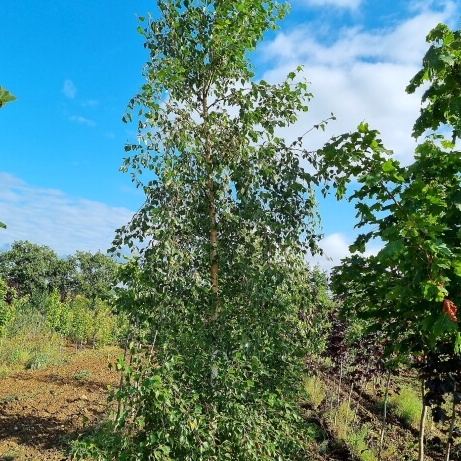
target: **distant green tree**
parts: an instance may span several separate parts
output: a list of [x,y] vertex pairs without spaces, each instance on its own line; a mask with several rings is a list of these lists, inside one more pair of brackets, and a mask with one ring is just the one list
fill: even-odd
[[110,295],[115,282],[118,264],[110,257],[100,252],[93,253],[82,251],[78,251],[73,255],[69,256],[67,262],[69,266],[68,275],[71,270],[70,277],[74,278],[70,284],[74,293],[84,296],[92,301],[98,299],[107,299]]
[[60,293],[61,300],[63,301],[70,296],[74,296],[78,294],[77,287],[77,277],[78,277],[76,264],[72,256],[64,258],[59,258],[56,264],[53,268],[52,278],[53,282],[51,289],[56,290]]
[[17,290],[19,296],[29,295],[33,298],[37,298],[48,293],[59,286],[60,273],[58,269],[59,263],[59,257],[52,249],[47,246],[38,245],[27,241],[15,241],[10,249],[0,254],[0,277],[4,279],[8,284]]
[[95,253],[81,251],[62,259],[50,247],[34,244],[28,241],[15,241],[10,249],[0,254],[0,276],[18,291],[19,296],[29,295],[38,302],[41,297],[46,296],[55,290],[59,291],[62,301],[68,296],[82,295],[92,301],[98,299],[106,299],[110,297],[117,270],[117,263],[110,257],[99,252]]

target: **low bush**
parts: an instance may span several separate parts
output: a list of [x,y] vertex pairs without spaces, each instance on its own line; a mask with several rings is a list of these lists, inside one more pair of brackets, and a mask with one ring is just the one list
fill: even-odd
[[49,331],[46,326],[44,320],[39,314],[34,315],[24,312],[17,314],[15,319],[11,324],[7,333],[0,344],[0,361],[4,367],[15,369],[27,368],[28,369],[35,369],[61,362],[61,357],[60,351],[62,346],[62,338],[57,334]]
[[373,451],[370,449],[370,445],[368,441],[369,435],[371,429],[371,425],[367,424],[363,424],[360,428],[355,428],[349,431],[346,437],[345,441],[352,455],[356,457],[362,461],[377,461],[377,458]]
[[304,381],[304,386],[305,396],[309,403],[314,409],[318,409],[324,401],[326,397],[326,393],[322,381],[316,376],[308,376]]
[[99,299],[91,300],[83,296],[79,295],[67,301],[61,301],[59,293],[55,291],[50,295],[46,301],[45,308],[46,324],[53,330],[61,334],[65,338],[78,346],[82,346],[90,344],[93,346],[103,346],[117,343],[120,338],[123,334],[124,325],[120,318],[113,313],[109,304],[105,301]]

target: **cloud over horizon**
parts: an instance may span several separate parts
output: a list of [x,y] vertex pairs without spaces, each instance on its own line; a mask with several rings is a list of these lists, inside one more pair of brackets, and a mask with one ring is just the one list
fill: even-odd
[[0,220],[8,225],[6,230],[0,230],[0,249],[18,240],[28,240],[34,243],[49,246],[62,256],[74,253],[77,249],[95,252],[99,250],[104,252],[110,247],[116,229],[129,221],[134,213],[130,210],[122,207],[112,207],[101,202],[70,196],[59,190],[35,187],[7,173],[0,173]]

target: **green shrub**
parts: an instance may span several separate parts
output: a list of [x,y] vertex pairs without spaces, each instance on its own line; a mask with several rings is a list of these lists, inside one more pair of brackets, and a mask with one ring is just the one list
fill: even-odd
[[315,409],[319,408],[323,401],[325,400],[326,394],[323,383],[322,383],[321,379],[316,376],[311,377],[307,377],[304,382],[304,389],[307,399],[311,406]]
[[30,303],[28,297],[24,297],[17,300],[14,304],[16,313],[13,320],[9,324],[8,330],[5,334],[5,338],[12,338],[17,337],[19,341],[24,341],[32,335],[44,334],[50,330],[46,326],[46,320],[44,314],[36,310]]
[[20,367],[24,367],[27,362],[30,358],[30,352],[24,345],[13,342],[15,341],[5,340],[0,347],[0,359],[2,364],[6,366],[15,368]]
[[349,432],[345,440],[348,447],[352,454],[358,459],[362,461],[376,461],[377,457],[371,449],[367,440],[371,428],[371,424],[363,424],[360,428],[356,428],[350,431]]
[[331,419],[335,419],[335,430],[337,437],[341,440],[346,441],[350,434],[354,429],[351,424],[354,418],[354,412],[349,403],[347,402],[342,402],[336,410],[333,410],[335,413]]
[[39,309],[36,305],[37,298],[33,302],[28,295],[17,299],[11,304],[7,304],[4,300],[7,288],[6,284],[0,280],[0,363],[4,366],[10,368],[17,368],[38,369],[62,361],[61,350],[64,341],[73,341],[80,345],[89,343],[100,346],[116,343],[126,325],[126,321],[113,314],[108,303],[100,300],[91,301],[79,295],[72,300],[61,301],[61,294],[56,290],[50,294],[41,296],[42,304]]
[[0,279],[0,340],[4,337],[7,331],[16,314],[16,307],[14,303],[8,304],[6,301],[6,297],[9,289],[8,288],[7,283]]
[[353,455],[354,459],[358,459],[362,461],[376,461],[376,456],[370,446],[367,439],[371,428],[370,424],[359,425],[353,423],[355,413],[348,402],[342,402],[337,408],[332,410],[330,417],[334,424],[333,428],[337,438],[345,444]]
[[85,369],[77,373],[73,376],[74,379],[78,381],[85,381],[91,378],[92,374],[89,370],[85,370]]
[[65,311],[65,326],[63,330],[68,339],[80,345],[91,344],[94,346],[102,346],[117,343],[120,326],[120,321],[114,313],[107,302],[99,299],[92,301],[82,296],[77,296],[68,303],[68,307]]
[[67,322],[66,321],[68,314],[69,306],[67,302],[61,302],[61,295],[58,290],[54,290],[44,301],[43,308],[46,318],[46,324],[50,329],[59,333],[65,334],[66,326]]
[[24,366],[28,369],[38,369],[43,368],[52,364],[56,363],[55,359],[51,353],[45,352],[35,352],[29,359]]
[[10,324],[7,332],[0,346],[0,361],[3,366],[14,368],[40,368],[60,361],[60,350],[62,341],[59,335],[50,331],[46,325],[44,316],[36,311],[28,309],[27,305],[23,304],[13,320]]

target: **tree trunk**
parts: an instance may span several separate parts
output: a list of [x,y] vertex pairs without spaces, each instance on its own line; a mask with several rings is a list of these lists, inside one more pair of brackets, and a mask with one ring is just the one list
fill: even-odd
[[421,385],[421,397],[423,406],[420,421],[419,432],[418,457],[418,461],[424,461],[424,446],[425,428],[425,424],[427,412],[427,407],[424,401],[425,390],[424,385],[424,380],[422,380]]
[[[217,248],[218,248],[218,240],[216,196],[215,185],[213,175],[212,148],[209,134],[206,130],[205,137],[205,160],[208,171],[207,193],[208,199],[208,212],[210,227],[210,276],[212,289],[215,296],[215,309],[214,316],[217,316],[219,311],[219,293],[218,272],[219,272]],[[202,113],[205,125],[207,122],[208,112],[207,91],[204,87],[202,95]]]
[[380,437],[380,441],[378,451],[378,461],[381,461],[382,457],[382,451],[384,443],[384,437],[387,419],[387,407],[389,388],[391,375],[391,371],[389,369],[386,381],[385,389],[384,402],[383,415],[381,432]]
[[445,449],[445,454],[444,461],[449,461],[451,448],[453,441],[453,432],[455,423],[456,415],[456,406],[455,399],[456,387],[456,383],[454,384],[453,395],[452,410],[452,414],[449,432],[447,441]]

